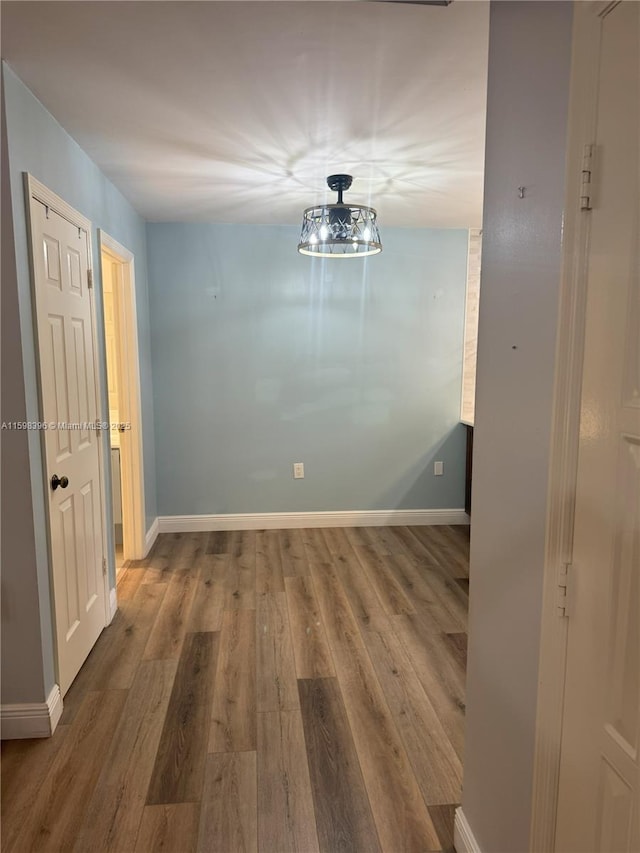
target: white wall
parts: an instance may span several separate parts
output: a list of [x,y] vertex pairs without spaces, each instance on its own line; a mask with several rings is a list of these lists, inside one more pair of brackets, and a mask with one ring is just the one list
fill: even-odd
[[[463,812],[483,853],[517,853],[528,849],[530,822],[549,456],[560,279],[566,137],[571,48],[572,5],[566,2],[494,2],[491,6],[482,280],[480,296],[471,551],[471,601],[467,690],[467,737],[463,802]],[[525,186],[525,197],[520,200],[517,187]]]

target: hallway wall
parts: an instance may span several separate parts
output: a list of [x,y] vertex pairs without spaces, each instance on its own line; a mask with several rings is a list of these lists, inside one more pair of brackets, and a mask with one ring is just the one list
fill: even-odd
[[[3,329],[10,324],[10,393],[3,381],[3,420],[39,421],[39,412],[23,175],[27,171],[91,220],[93,228],[93,259],[96,288],[100,288],[100,270],[96,228],[102,228],[135,254],[144,444],[145,491],[147,527],[157,515],[149,322],[146,267],[147,259],[145,222],[4,62],[2,72],[6,137],[3,141],[3,157],[8,179],[3,186],[3,231],[14,240],[15,254],[3,244]],[[2,703],[43,702],[55,682],[46,532],[44,480],[41,437],[37,431],[2,432],[3,460],[22,460],[12,466],[12,490],[29,510],[17,515],[13,501],[2,501]],[[104,372],[104,340],[99,340],[100,369]],[[96,299],[98,327],[102,328],[101,299]],[[36,655],[33,619],[40,620]],[[115,579],[115,566],[108,566],[113,584]],[[3,348],[3,380],[6,375]],[[109,436],[103,435],[105,451]]]
[[[529,850],[543,575],[545,554],[548,477],[561,275],[567,121],[572,37],[572,4],[568,2],[516,2],[491,4],[483,252],[479,321],[470,571],[471,585],[467,695],[467,727],[462,810],[483,853],[512,853]],[[519,198],[518,186],[525,186],[525,198]]]

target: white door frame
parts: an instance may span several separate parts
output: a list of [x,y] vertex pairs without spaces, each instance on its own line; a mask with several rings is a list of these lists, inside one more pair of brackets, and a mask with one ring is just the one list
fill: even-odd
[[[27,228],[30,251],[29,256],[33,319],[36,344],[35,353],[39,416],[44,421],[44,409],[42,387],[42,375],[38,342],[37,302],[34,263],[34,252],[39,250],[34,241],[34,234],[32,226],[32,211],[35,204],[43,204],[86,233],[88,257],[88,267],[92,275],[94,269],[93,262],[92,225],[90,221],[30,174],[23,172],[26,209]],[[96,317],[95,292],[93,289],[90,301],[93,345],[95,385],[97,391],[96,410],[99,421],[105,421],[100,392],[101,386],[98,353],[98,329]],[[103,561],[106,560],[106,549],[107,537],[105,508],[107,497],[104,470],[106,459],[103,442],[100,438],[97,442],[98,450],[100,488],[99,488]],[[41,448],[43,464],[43,487],[45,498],[45,510],[47,522],[47,552],[51,590],[53,591],[53,565],[50,534],[51,524],[47,497],[49,486],[46,459],[45,434],[41,432]],[[109,579],[107,571],[103,571],[105,614],[105,626],[111,622],[114,614],[111,609]],[[56,680],[60,684],[58,654],[56,638],[54,631],[55,662]],[[51,599],[52,616],[55,624],[56,616],[52,592]]]
[[[619,0],[590,0],[574,4],[571,78],[567,148],[562,277],[556,355],[556,369],[547,508],[547,537],[545,558],[539,667],[530,850],[554,851],[560,766],[568,624],[560,609],[562,570],[572,562],[585,328],[587,253],[590,224],[590,212],[581,209],[580,198],[585,148],[595,137],[597,68],[594,59],[599,54],[600,19]],[[571,601],[570,594],[566,605],[570,615]]]
[[118,291],[118,315],[116,323],[116,345],[118,349],[120,421],[131,424],[131,430],[125,436],[120,448],[122,495],[123,537],[123,559],[143,559],[146,553],[146,529],[141,399],[134,259],[134,254],[101,229],[97,229],[101,261],[104,254],[119,264],[120,275],[114,285]]

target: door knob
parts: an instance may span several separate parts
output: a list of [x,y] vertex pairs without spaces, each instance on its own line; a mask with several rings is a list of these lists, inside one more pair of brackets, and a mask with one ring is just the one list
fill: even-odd
[[69,481],[66,476],[59,477],[56,473],[51,478],[51,487],[54,492],[59,486],[64,489],[68,487]]

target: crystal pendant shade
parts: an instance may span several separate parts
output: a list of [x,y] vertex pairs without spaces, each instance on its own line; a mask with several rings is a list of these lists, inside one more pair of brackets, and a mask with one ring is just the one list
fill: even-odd
[[342,200],[342,193],[351,183],[351,177],[347,175],[334,175],[327,179],[329,186],[339,194],[338,203],[309,207],[304,211],[302,229],[298,250],[302,254],[318,257],[362,257],[379,253],[382,249],[379,232],[376,221],[377,214],[375,209],[365,206],[344,204]]

